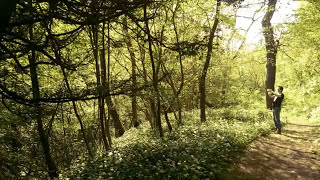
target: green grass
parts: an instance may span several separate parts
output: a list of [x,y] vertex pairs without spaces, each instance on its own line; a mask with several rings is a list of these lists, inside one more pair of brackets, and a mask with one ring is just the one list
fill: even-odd
[[131,129],[122,137],[115,140],[113,151],[103,156],[92,159],[83,159],[73,163],[71,169],[64,171],[63,176],[72,179],[175,179],[215,179],[231,161],[231,159],[238,155],[256,138],[262,135],[267,135],[270,131],[272,124],[271,113],[264,110],[245,110],[238,107],[230,109],[208,109],[207,119],[207,123],[199,124],[199,111],[188,112],[184,113],[184,125],[176,129],[174,129],[172,133],[166,132],[164,138],[159,138],[159,136],[144,126],[138,129]]

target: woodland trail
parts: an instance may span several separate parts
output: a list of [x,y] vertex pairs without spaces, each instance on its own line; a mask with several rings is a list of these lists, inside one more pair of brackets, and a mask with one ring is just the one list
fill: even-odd
[[320,180],[320,153],[315,151],[317,145],[319,147],[320,135],[320,125],[312,125],[303,121],[296,120],[288,122],[282,131],[281,135],[272,133],[271,135],[265,137],[261,137],[251,144],[244,156],[243,156],[234,163],[220,179],[227,180],[244,180],[242,179],[252,180],[256,179],[263,180],[293,180],[297,179],[306,180]]

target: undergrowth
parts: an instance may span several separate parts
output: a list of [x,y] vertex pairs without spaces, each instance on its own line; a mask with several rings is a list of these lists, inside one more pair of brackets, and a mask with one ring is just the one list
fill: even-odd
[[263,110],[244,110],[240,108],[236,108],[226,109],[208,109],[207,119],[207,123],[199,124],[199,111],[184,112],[184,125],[173,130],[173,132],[166,132],[164,138],[161,138],[155,133],[143,126],[137,129],[129,129],[124,136],[115,140],[113,150],[107,154],[92,159],[84,158],[74,162],[70,169],[64,171],[61,178],[80,179],[159,179],[216,179],[218,174],[230,163],[232,159],[246,148],[249,143],[259,136],[268,134],[272,126],[271,112]]

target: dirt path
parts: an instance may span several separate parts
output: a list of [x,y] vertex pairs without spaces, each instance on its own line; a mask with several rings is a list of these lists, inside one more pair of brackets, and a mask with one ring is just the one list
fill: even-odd
[[230,180],[244,179],[275,180],[293,180],[297,179],[306,180],[320,180],[320,154],[315,153],[315,145],[319,146],[320,138],[320,126],[309,125],[304,122],[292,121],[284,127],[281,135],[275,134],[274,133],[267,137],[262,137],[255,141],[249,148],[245,155],[235,163],[221,179]]

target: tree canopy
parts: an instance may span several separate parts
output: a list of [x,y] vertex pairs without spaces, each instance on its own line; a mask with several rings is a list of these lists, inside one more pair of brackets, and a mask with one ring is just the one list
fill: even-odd
[[[288,95],[284,103],[286,108],[292,108],[296,113],[303,112],[308,116],[320,121],[319,95],[320,83],[318,66],[320,62],[320,2],[316,0],[303,1],[294,12],[293,21],[272,24],[273,15],[279,13],[276,0],[258,0],[253,3],[241,0],[172,0],[168,1],[140,0],[3,0],[0,5],[0,144],[0,179],[94,178],[160,179],[181,178],[216,178],[233,155],[242,150],[257,136],[268,134],[270,130],[270,113],[265,107],[265,102],[269,107],[273,100],[268,98],[266,89],[274,89],[275,85],[282,85]],[[261,43],[249,44],[246,40],[250,35],[250,29],[257,20],[261,25]],[[243,8],[257,8],[252,17],[239,17],[238,11]],[[239,18],[245,18],[249,23],[248,29],[240,29],[235,25]]]

